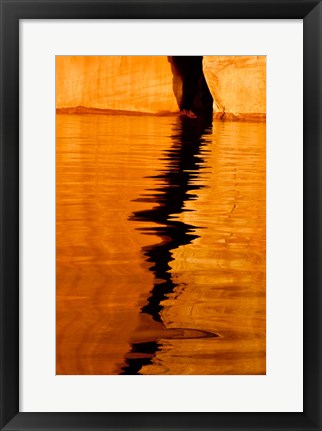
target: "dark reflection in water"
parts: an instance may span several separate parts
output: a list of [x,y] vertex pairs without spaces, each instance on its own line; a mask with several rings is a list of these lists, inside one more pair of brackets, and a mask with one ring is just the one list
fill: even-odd
[[[173,259],[173,250],[180,246],[189,244],[195,239],[199,237],[198,230],[204,227],[191,225],[177,219],[178,214],[190,210],[184,207],[186,202],[198,198],[192,191],[204,188],[204,184],[198,182],[199,173],[204,168],[201,149],[211,142],[212,128],[212,119],[201,117],[193,120],[185,117],[179,117],[173,127],[172,140],[172,145],[164,154],[165,169],[155,176],[147,177],[157,180],[160,186],[135,201],[153,203],[152,209],[134,212],[129,220],[153,223],[151,227],[137,228],[145,234],[156,235],[162,239],[160,243],[141,247],[146,261],[150,264],[149,269],[153,274],[155,282],[147,302],[141,309],[141,313],[148,314],[157,322],[162,323],[161,313],[162,309],[162,302],[169,294],[173,292],[177,284],[172,278],[170,271],[170,263]],[[149,365],[160,346],[156,341],[132,344],[131,350],[126,356],[126,366],[121,374],[138,374],[142,366]],[[169,329],[165,333],[164,338],[185,338],[185,334],[172,337]],[[212,337],[217,335],[200,331],[195,337]]]
[[56,173],[56,330],[57,374],[68,375],[140,374],[199,375],[265,374],[266,316],[265,312],[266,282],[265,246],[266,242],[265,205],[265,142],[266,132],[265,123],[223,122],[205,123],[195,120],[159,116],[93,115],[57,115]]

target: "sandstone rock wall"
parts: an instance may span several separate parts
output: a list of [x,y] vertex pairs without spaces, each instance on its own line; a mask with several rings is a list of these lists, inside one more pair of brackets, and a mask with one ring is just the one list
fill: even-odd
[[123,56],[92,56],[82,57],[72,56],[70,57],[56,57],[56,66],[57,108],[66,108],[80,106],[91,108],[134,111],[153,113],[164,112],[176,112],[178,108],[172,87],[172,79],[171,66],[166,57],[157,56],[149,57]]
[[214,98],[214,111],[231,116],[238,116],[242,114],[248,114],[253,115],[266,113],[266,56],[205,56],[203,62],[203,67],[205,76],[210,90]]
[[[174,77],[168,57],[164,56],[57,56],[56,61],[56,105],[58,112],[71,108],[82,107],[82,113],[89,109],[118,110],[159,114],[178,112],[178,106],[174,91],[178,84],[178,79]],[[205,76],[210,90],[214,99],[214,110],[220,118],[236,118],[246,116],[264,116],[266,112],[266,57],[260,56],[204,56],[203,64]]]

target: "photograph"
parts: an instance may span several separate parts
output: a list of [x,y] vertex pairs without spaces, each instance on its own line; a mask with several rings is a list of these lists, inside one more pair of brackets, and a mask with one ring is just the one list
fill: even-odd
[[286,430],[322,431],[321,289],[322,271],[321,223],[322,51],[322,0],[208,0],[154,0],[63,0],[0,0],[1,39],[0,120],[1,246],[0,431],[62,430],[153,431],[275,431]]
[[209,55],[169,56],[77,56],[56,56],[56,368],[56,375],[266,375],[266,56],[213,56]]

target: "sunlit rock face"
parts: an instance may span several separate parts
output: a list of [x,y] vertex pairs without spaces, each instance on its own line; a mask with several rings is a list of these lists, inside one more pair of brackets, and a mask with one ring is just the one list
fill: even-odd
[[166,56],[65,56],[56,58],[57,108],[67,108],[80,106],[88,108],[133,111],[150,113],[177,112],[178,108],[173,89],[173,78],[170,64]]
[[203,63],[203,70],[210,90],[214,99],[214,111],[218,113],[220,118],[223,118],[223,114],[231,118],[242,115],[259,116],[266,114],[266,56],[204,56]]
[[[178,95],[180,99],[181,83],[180,78],[176,76],[168,57],[164,56],[64,56],[56,58],[56,106],[59,112],[62,108],[73,113],[77,107],[80,112],[93,109],[150,113],[157,114],[178,112]],[[266,56],[203,56],[203,70],[209,88],[214,99],[214,111],[217,117],[221,119],[252,118],[264,118],[266,111]]]

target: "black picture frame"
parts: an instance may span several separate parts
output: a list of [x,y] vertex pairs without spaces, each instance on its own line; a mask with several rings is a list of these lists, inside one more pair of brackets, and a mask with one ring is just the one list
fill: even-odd
[[[322,59],[321,55],[322,35],[322,15],[321,2],[314,0],[200,0],[149,1],[145,0],[100,0],[0,0],[1,12],[1,179],[1,330],[1,415],[0,422],[1,430],[124,430],[278,430],[321,430],[322,381],[321,352],[321,218],[321,117]],[[19,406],[19,19],[99,19],[103,18],[180,19],[192,18],[197,19],[303,19],[304,33],[304,261],[304,413],[112,413],[19,413]]]

